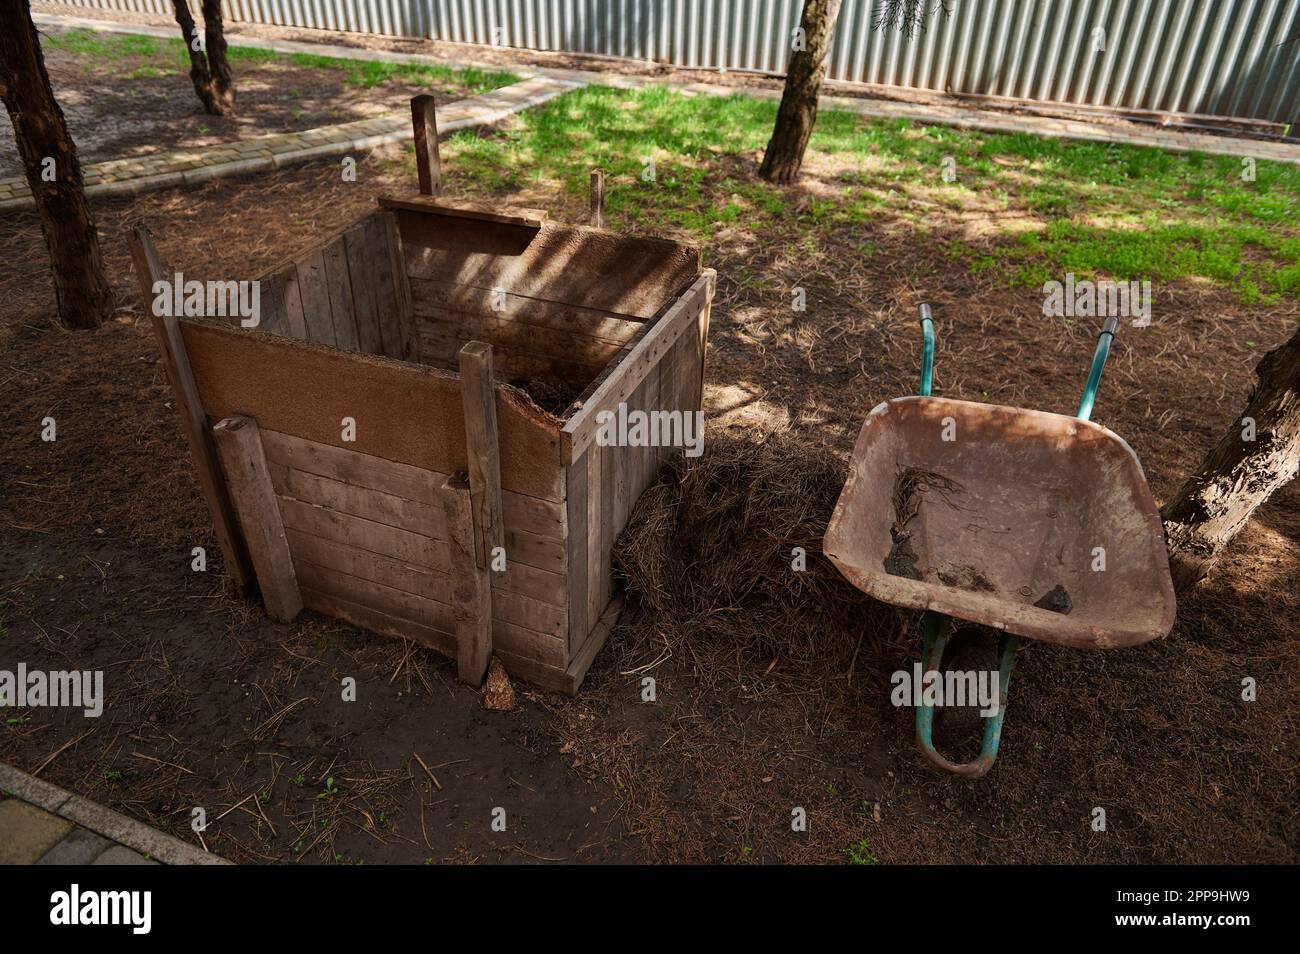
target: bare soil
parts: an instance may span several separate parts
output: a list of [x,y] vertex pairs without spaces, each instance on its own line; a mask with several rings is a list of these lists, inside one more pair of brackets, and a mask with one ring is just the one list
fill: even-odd
[[[708,448],[751,447],[750,460],[808,475],[798,530],[755,508],[737,539],[765,539],[766,563],[727,606],[669,616],[634,600],[575,700],[524,691],[520,712],[488,715],[438,656],[309,614],[285,627],[222,595],[216,557],[206,576],[188,570],[192,545],[217,551],[124,249],[127,228],[147,223],[171,264],[253,276],[316,233],[338,228],[373,205],[374,193],[411,187],[404,158],[370,157],[353,185],[324,165],[95,204],[110,272],[124,310],[101,330],[73,335],[57,329],[37,218],[23,213],[0,223],[0,345],[8,355],[0,370],[0,599],[6,600],[0,663],[107,668],[108,712],[98,722],[36,709],[0,729],[0,757],[191,839],[189,808],[208,805],[210,819],[246,797],[269,792],[265,815],[247,800],[204,834],[213,848],[241,860],[593,860],[839,862],[850,848],[883,862],[1294,862],[1300,842],[1294,802],[1300,776],[1300,674],[1294,625],[1300,617],[1300,487],[1292,483],[1255,516],[1213,577],[1181,602],[1173,634],[1133,650],[1089,654],[1035,643],[1019,653],[1000,760],[986,779],[970,783],[927,769],[912,744],[912,712],[889,704],[890,675],[919,659],[915,616],[875,604],[832,577],[768,617],[777,565],[795,544],[807,547],[811,565],[858,427],[874,403],[915,390],[920,348],[914,306],[930,301],[941,329],[935,393],[1071,413],[1084,379],[1095,328],[1042,317],[1040,294],[974,276],[944,254],[947,230],[969,235],[969,222],[928,217],[925,231],[886,212],[874,224],[821,234],[815,256],[802,244],[800,212],[776,235],[724,232],[704,256],[720,272],[707,373]],[[1151,328],[1121,332],[1094,415],[1134,445],[1158,499],[1166,498],[1244,405],[1254,363],[1295,328],[1295,303],[1245,308],[1220,288],[1186,281],[1158,289]],[[518,195],[564,221],[586,218],[578,197]],[[732,523],[717,521],[681,545],[719,550]],[[487,809],[502,804],[516,821],[505,835],[489,831]],[[361,702],[339,702],[341,676],[358,678]],[[807,288],[808,312],[790,312],[789,287]],[[59,441],[40,441],[43,417],[59,420]],[[738,493],[735,513],[746,512],[743,480],[713,490]],[[1243,678],[1258,681],[1258,701],[1241,701]],[[793,809],[807,811],[808,832],[791,831]],[[656,703],[641,702],[645,676],[656,679]],[[426,778],[414,751],[441,777],[441,793]],[[814,166],[801,190],[827,188]],[[1095,808],[1106,809],[1106,832],[1091,829]],[[319,797],[332,776],[341,794]]]
[[[153,70],[162,65],[157,57],[131,56],[105,61],[59,49],[46,49],[45,60],[50,79],[83,163],[137,157],[157,152],[181,150],[356,121],[408,108],[412,95],[432,92],[442,103],[469,95],[465,86],[455,81],[414,83],[393,79],[370,88],[346,82],[344,70],[298,66],[285,62],[234,62],[238,114],[234,117],[210,116],[202,110],[187,73],[170,72],[165,76],[137,75],[137,70]],[[0,177],[22,175],[7,114],[0,112]]]

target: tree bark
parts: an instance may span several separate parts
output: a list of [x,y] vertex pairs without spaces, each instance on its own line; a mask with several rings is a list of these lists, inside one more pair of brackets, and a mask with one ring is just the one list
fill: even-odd
[[[1295,476],[1300,464],[1300,329],[1288,341],[1267,354],[1256,367],[1257,382],[1244,412],[1162,511],[1169,552],[1172,578],[1176,590],[1183,591],[1200,581],[1210,570],[1219,556],[1260,505]],[[1246,439],[1250,420],[1254,427],[1254,441]]]
[[[205,112],[212,115],[234,115],[234,91],[226,51],[219,1],[213,5],[209,0],[201,0],[205,23],[203,49],[196,49],[198,31],[186,0],[172,0],[176,20],[180,27],[190,61],[190,79]],[[209,6],[217,7],[213,15]]]
[[797,179],[815,122],[820,91],[826,70],[826,60],[842,0],[805,0],[799,27],[803,32],[804,48],[792,51],[788,64],[786,80],[774,130],[758,173],[764,178],[778,184],[788,184]]
[[205,43],[211,79],[213,98],[224,115],[235,115],[235,95],[232,76],[227,55],[227,44],[224,38],[224,27],[221,9],[221,0],[201,0],[205,26]]
[[50,258],[58,312],[64,325],[74,329],[95,328],[111,314],[115,300],[104,270],[95,224],[85,193],[75,145],[67,130],[66,121],[52,91],[28,0],[0,0],[0,92],[13,126],[18,151],[37,209]]

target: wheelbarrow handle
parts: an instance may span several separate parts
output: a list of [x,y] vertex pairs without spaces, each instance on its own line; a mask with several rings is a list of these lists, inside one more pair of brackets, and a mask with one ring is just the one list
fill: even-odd
[[919,305],[920,318],[923,334],[923,350],[921,376],[919,395],[924,396],[931,396],[934,358],[935,352],[935,332],[930,308],[927,304],[923,303]]
[[1099,334],[1096,347],[1087,382],[1076,416],[1084,421],[1090,419],[1097,392],[1108,356],[1110,345],[1118,331],[1119,319],[1113,316],[1106,319]]

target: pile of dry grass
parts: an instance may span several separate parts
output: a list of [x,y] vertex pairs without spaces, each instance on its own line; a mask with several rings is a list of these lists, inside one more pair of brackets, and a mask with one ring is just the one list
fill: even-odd
[[654,615],[693,625],[698,638],[721,640],[765,658],[777,656],[804,662],[826,651],[829,643],[851,644],[861,631],[865,615],[878,616],[885,610],[850,585],[821,553],[822,538],[845,480],[845,463],[827,449],[809,445],[784,432],[712,432],[706,442],[706,453],[697,459],[676,458],[657,483],[643,495],[615,549],[614,560],[630,591]]

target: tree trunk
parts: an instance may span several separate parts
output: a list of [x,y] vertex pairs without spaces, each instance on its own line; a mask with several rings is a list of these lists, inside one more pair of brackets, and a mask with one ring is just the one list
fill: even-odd
[[50,84],[28,0],[0,0],[0,92],[12,123],[18,151],[37,208],[50,258],[58,311],[64,325],[73,329],[96,328],[112,311],[115,299],[105,274],[94,221],[85,193],[76,149]]
[[222,115],[235,115],[235,96],[232,76],[227,55],[227,44],[224,38],[224,27],[221,9],[221,0],[201,0],[205,26],[205,44],[211,78],[213,99],[221,110]]
[[762,177],[778,184],[789,184],[797,178],[815,122],[820,90],[826,71],[826,60],[842,0],[806,0],[800,20],[803,43],[801,49],[796,46],[790,56],[784,89],[773,134],[767,146],[759,172]]
[[1181,591],[1201,580],[1259,505],[1295,476],[1300,465],[1300,329],[1287,342],[1267,354],[1256,367],[1257,382],[1245,411],[1162,511],[1170,556],[1171,571],[1175,589]]
[[[202,0],[205,23],[203,49],[198,49],[198,31],[188,6],[188,0],[172,0],[176,20],[180,27],[190,61],[190,79],[205,112],[212,115],[234,115],[234,95],[223,32],[223,26],[218,3],[210,4],[210,0]],[[215,17],[211,15],[210,5],[217,7]]]

